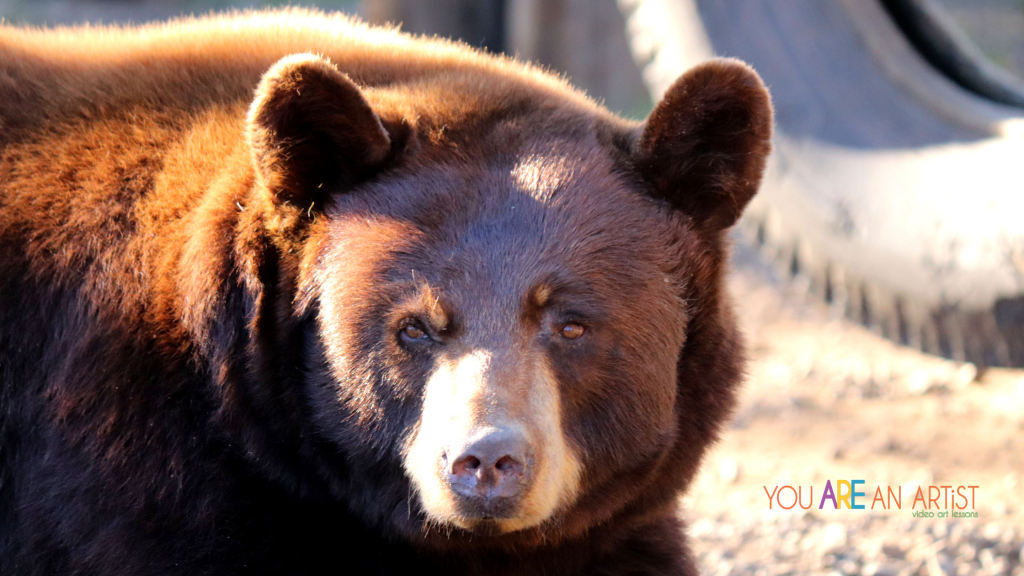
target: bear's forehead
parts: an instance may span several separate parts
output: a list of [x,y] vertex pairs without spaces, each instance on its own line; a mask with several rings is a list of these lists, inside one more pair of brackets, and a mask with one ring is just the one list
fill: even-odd
[[[667,253],[665,240],[670,222],[663,207],[644,196],[642,190],[617,170],[610,156],[597,147],[568,138],[541,138],[528,141],[508,152],[475,158],[470,154],[410,170],[386,175],[338,199],[330,209],[329,257],[324,261],[329,274],[350,278],[363,277],[378,287],[390,285],[396,294],[416,290],[424,284],[440,288],[453,298],[464,293],[468,302],[480,303],[479,295],[505,300],[511,311],[524,296],[544,285],[576,294],[577,300],[603,295],[618,295],[652,285],[661,290],[675,257]],[[663,299],[675,299],[670,290]]]
[[567,154],[561,153],[556,150],[539,150],[520,158],[511,170],[510,174],[514,187],[534,201],[543,204],[550,204],[554,202],[556,192],[574,183],[580,169],[578,160]]
[[[584,259],[644,249],[668,223],[663,207],[647,198],[636,181],[628,178],[596,140],[575,135],[555,134],[537,136],[514,143],[499,151],[470,150],[418,164],[383,175],[351,194],[340,195],[328,213],[342,236],[351,237],[356,231],[344,229],[352,219],[370,218],[404,223],[396,233],[418,238],[414,245],[442,252],[448,261],[462,253],[485,255],[496,261],[525,257],[539,259],[548,253],[564,260],[571,252]],[[378,236],[380,231],[357,227]]]

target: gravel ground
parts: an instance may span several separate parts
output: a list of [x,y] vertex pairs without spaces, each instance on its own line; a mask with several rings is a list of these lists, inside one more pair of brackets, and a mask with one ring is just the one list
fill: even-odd
[[704,573],[717,576],[806,574],[879,576],[1002,575],[1024,576],[1024,539],[1015,528],[993,523],[970,525],[964,522],[920,520],[881,516],[867,516],[851,521],[831,521],[811,514],[765,516],[747,521],[699,520],[689,530]]
[[[680,503],[692,544],[705,575],[996,575],[1024,576],[1024,512],[1020,496],[1024,475],[1024,370],[992,369],[980,375],[973,365],[951,362],[894,345],[781,283],[771,267],[759,264],[748,248],[739,247],[731,286],[750,345],[748,376],[733,423],[709,455],[697,480]],[[826,480],[866,478],[869,498],[876,485],[903,486],[904,498],[919,485],[978,485],[977,519],[915,518],[906,500],[901,510],[788,510],[769,510],[765,492],[778,485],[814,486],[818,498]]]

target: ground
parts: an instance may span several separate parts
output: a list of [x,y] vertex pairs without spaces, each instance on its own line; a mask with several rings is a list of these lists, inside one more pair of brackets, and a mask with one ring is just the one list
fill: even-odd
[[[1024,575],[1024,502],[1019,498],[1024,481],[1024,370],[991,369],[980,375],[972,364],[960,365],[894,345],[801,294],[798,285],[784,286],[771,268],[759,264],[749,248],[738,247],[731,286],[750,345],[749,377],[732,424],[709,457],[693,489],[682,500],[682,511],[705,574],[1003,574]],[[876,485],[903,487],[902,510],[830,510],[817,510],[825,480],[865,479],[868,508]],[[913,518],[911,494],[920,486],[976,485],[976,519]],[[769,508],[767,494],[778,485],[804,486],[814,486],[815,500],[810,510]]]

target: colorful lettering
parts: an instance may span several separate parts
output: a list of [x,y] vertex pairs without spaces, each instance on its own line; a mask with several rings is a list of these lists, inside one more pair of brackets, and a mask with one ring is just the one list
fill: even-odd
[[865,492],[856,492],[856,484],[865,484],[865,480],[851,480],[850,507],[852,509],[865,509],[865,505],[856,503],[856,498],[865,496]]
[[[850,509],[851,505],[850,500],[852,492],[851,483],[846,480],[837,480],[836,487],[837,510],[839,508],[838,503],[840,502],[845,503],[847,508]],[[846,486],[846,491],[844,494],[843,487]]]
[[819,504],[819,509],[823,509],[824,504],[826,499],[830,499],[832,502],[834,510],[839,508],[837,503],[835,494],[832,487],[831,481],[827,479],[826,484],[824,489],[822,498]]
[[883,509],[888,509],[887,504],[885,500],[882,495],[881,486],[878,486],[872,501],[871,508],[873,510],[875,506],[876,502],[881,502]]
[[916,505],[919,500],[927,507],[923,493],[922,488],[918,486],[918,488],[914,501],[912,505],[912,509],[916,509]]
[[888,505],[887,509],[892,506],[891,499],[894,495],[896,498],[896,505],[897,509],[901,509],[902,486],[898,486],[898,493],[894,494],[891,489],[891,486],[887,486],[887,501]]

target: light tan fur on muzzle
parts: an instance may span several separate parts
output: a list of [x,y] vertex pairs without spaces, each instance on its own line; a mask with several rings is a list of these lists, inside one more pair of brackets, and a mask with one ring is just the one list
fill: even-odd
[[473,431],[485,427],[503,427],[517,429],[524,434],[531,448],[531,484],[514,516],[494,521],[501,532],[510,532],[535,526],[550,518],[558,509],[573,503],[578,491],[581,467],[578,458],[566,440],[561,422],[561,402],[557,380],[543,358],[526,358],[511,369],[497,370],[490,351],[478,349],[454,359],[439,359],[425,386],[420,424],[405,461],[405,468],[431,521],[471,529],[475,519],[459,516],[456,499],[447,482],[442,455],[453,440],[466,437]]

